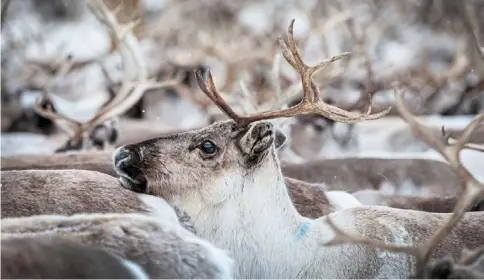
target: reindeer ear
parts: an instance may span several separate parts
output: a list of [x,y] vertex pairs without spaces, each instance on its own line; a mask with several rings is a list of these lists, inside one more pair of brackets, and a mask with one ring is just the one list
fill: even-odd
[[282,147],[286,142],[287,141],[287,137],[283,131],[279,129],[276,129],[275,134],[275,141],[274,139],[275,148],[278,149]]

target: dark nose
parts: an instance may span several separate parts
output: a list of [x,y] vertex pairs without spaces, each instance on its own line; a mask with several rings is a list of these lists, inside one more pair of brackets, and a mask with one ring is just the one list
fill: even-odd
[[117,166],[122,163],[124,165],[129,165],[133,158],[133,153],[129,150],[128,150],[123,147],[122,147],[117,150],[116,151],[114,157],[114,165]]
[[269,135],[273,133],[274,129],[273,125],[271,123],[267,122],[263,122],[256,124],[252,130],[252,137],[257,138],[262,138]]

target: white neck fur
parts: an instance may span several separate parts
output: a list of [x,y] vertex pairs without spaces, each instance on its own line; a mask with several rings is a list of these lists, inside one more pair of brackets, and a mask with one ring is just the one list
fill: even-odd
[[[236,277],[251,278],[286,278],[296,277],[308,264],[302,255],[306,255],[309,250],[315,250],[316,239],[313,233],[306,235],[300,231],[307,228],[312,221],[299,215],[289,198],[282,173],[274,150],[264,160],[263,166],[244,176],[237,174],[225,176],[217,184],[219,189],[230,188],[229,184],[234,184],[239,191],[236,196],[232,195],[224,201],[209,208],[204,207],[199,195],[191,195],[189,199],[185,199],[174,202],[179,205],[192,216],[199,235],[213,243],[220,248],[229,250],[236,261]],[[307,247],[302,250],[297,250],[302,246]]]
[[[227,174],[212,186],[203,186],[207,189],[217,190],[219,192],[202,195],[203,187],[190,195],[186,195],[182,198],[172,198],[173,203],[181,206],[193,219],[199,235],[218,247],[229,251],[236,264],[234,278],[348,278],[363,277],[390,278],[408,276],[409,256],[396,254],[394,258],[388,262],[373,249],[352,245],[322,246],[334,238],[334,233],[324,221],[327,216],[312,220],[300,216],[290,200],[275,151],[271,150],[260,166],[249,174],[242,174],[235,172]],[[358,233],[354,217],[343,210],[328,215],[336,226],[347,233]],[[207,198],[216,203],[206,203]]]

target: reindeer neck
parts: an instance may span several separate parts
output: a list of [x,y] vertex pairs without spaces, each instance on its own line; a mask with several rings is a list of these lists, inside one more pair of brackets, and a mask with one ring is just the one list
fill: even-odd
[[[254,173],[244,177],[240,191],[237,195],[209,209],[198,208],[192,215],[198,232],[200,236],[207,239],[219,247],[230,251],[237,264],[236,275],[244,277],[283,278],[290,276],[297,276],[299,269],[304,267],[305,263],[302,256],[307,254],[307,248],[316,248],[314,234],[306,235],[312,221],[299,215],[289,198],[282,173],[277,160],[268,159],[266,163]],[[302,265],[296,265],[294,260],[297,255]]]

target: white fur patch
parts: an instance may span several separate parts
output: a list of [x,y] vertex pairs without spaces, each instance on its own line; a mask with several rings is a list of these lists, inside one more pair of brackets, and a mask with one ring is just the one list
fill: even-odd
[[353,196],[364,205],[376,205],[387,206],[384,202],[380,197],[380,193],[378,191],[372,190],[361,190],[363,191],[358,191],[354,193],[353,192]]
[[170,204],[163,199],[151,195],[143,194],[138,194],[139,199],[152,210],[150,211],[151,216],[159,217],[164,221],[169,221],[180,226],[178,218],[174,209],[170,205]]
[[329,203],[336,211],[344,209],[353,208],[353,207],[362,206],[363,204],[358,201],[353,195],[347,192],[343,191],[328,191],[325,193]]

